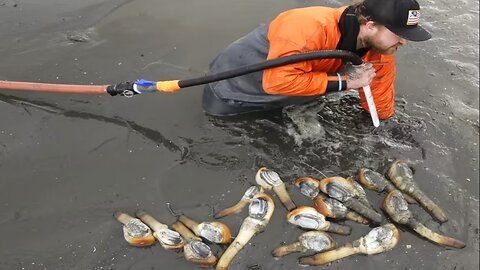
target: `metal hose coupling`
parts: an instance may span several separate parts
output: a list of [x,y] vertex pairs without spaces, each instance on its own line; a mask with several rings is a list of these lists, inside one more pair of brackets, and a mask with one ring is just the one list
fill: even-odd
[[[170,81],[160,82],[152,81],[141,79],[131,82],[123,82],[113,85],[107,86],[107,91],[111,96],[119,95],[127,97],[132,97],[133,95],[145,93],[151,93],[159,91],[170,92],[180,89],[178,86],[178,81]],[[161,88],[158,87],[161,86]]]
[[130,97],[136,94],[140,94],[140,92],[135,91],[134,88],[134,83],[132,82],[127,81],[125,82],[121,82],[117,84],[107,86],[106,92],[112,96],[121,95],[121,96]]

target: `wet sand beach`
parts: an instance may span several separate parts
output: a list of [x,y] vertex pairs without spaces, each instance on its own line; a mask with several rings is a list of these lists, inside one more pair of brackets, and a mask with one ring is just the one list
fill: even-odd
[[[163,93],[138,95],[132,98],[89,95],[73,95],[0,90],[0,207],[0,269],[196,269],[179,253],[167,252],[158,245],[146,248],[131,247],[124,241],[121,225],[111,216],[118,209],[132,214],[138,209],[144,209],[164,223],[171,224],[176,220],[166,205],[198,221],[212,220],[214,212],[236,203],[251,184],[258,168],[266,166],[280,173],[296,205],[312,204],[292,183],[295,178],[307,175],[317,177],[354,175],[359,167],[365,166],[384,173],[393,159],[407,159],[414,169],[414,176],[421,189],[446,211],[450,221],[440,225],[418,205],[411,208],[414,214],[431,229],[467,242],[465,249],[455,250],[435,245],[401,225],[400,244],[390,252],[372,256],[352,256],[316,269],[478,269],[479,263],[479,40],[479,1],[421,0],[423,24],[434,36],[424,43],[409,43],[397,53],[396,115],[374,130],[368,115],[360,109],[358,96],[353,92],[323,97],[311,103],[276,111],[220,119],[205,115],[201,107],[202,86],[188,88],[173,94]],[[315,5],[342,6],[349,1],[235,0],[0,0],[0,80],[80,84],[108,84],[137,79],[160,80],[185,79],[205,75],[212,59],[227,45],[286,9]],[[297,263],[298,253],[274,260],[270,252],[280,244],[294,242],[303,231],[285,222],[286,210],[271,192],[277,208],[266,230],[254,238],[234,259],[229,269],[303,269]],[[372,228],[346,221],[353,228],[351,236],[333,236],[341,245],[366,234]],[[247,213],[246,209],[240,214],[222,219],[235,235]],[[366,191],[370,201],[378,211],[385,195]],[[218,256],[226,248],[211,245]]]

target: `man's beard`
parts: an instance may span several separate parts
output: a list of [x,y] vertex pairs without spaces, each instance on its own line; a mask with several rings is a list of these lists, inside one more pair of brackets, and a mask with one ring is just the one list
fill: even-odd
[[376,45],[376,42],[372,42],[372,40],[369,40],[366,42],[371,49],[381,54],[386,55],[390,55],[395,53],[398,49],[400,45],[398,44],[388,47],[383,47]]

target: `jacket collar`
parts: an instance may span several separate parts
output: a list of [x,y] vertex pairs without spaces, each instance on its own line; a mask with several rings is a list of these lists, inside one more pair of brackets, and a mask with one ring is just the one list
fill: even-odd
[[346,50],[354,53],[362,57],[368,52],[370,48],[363,48],[356,50],[357,37],[359,33],[360,27],[353,7],[349,5],[343,12],[340,18],[338,25],[340,30],[341,36],[336,48],[336,49],[341,50]]

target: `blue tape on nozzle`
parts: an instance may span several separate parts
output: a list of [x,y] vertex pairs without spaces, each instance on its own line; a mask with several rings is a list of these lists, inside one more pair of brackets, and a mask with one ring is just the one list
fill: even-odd
[[156,82],[154,81],[150,81],[142,79],[138,79],[140,80],[136,80],[134,83],[139,86],[145,87],[147,88],[151,86],[156,86]]
[[151,81],[140,79],[141,80],[136,80],[134,83],[134,90],[138,93],[149,92],[153,92],[157,91],[156,87],[156,83],[155,81]]

